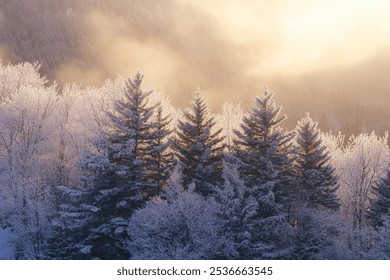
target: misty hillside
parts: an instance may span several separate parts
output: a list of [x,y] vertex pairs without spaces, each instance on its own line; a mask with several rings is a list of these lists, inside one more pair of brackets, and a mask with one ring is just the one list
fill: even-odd
[[[265,63],[276,45],[272,36],[278,37],[276,28],[273,35],[264,24],[264,32],[259,43],[252,45],[243,45],[231,39],[223,23],[217,22],[213,16],[205,10],[188,1],[172,0],[165,1],[141,0],[128,1],[90,0],[81,1],[73,0],[0,0],[0,56],[3,62],[37,62],[41,64],[41,74],[46,75],[51,82],[56,81],[61,85],[75,82],[85,86],[100,86],[107,78],[115,78],[119,75],[127,77],[139,70],[146,74],[148,83],[169,95],[176,106],[185,106],[191,98],[193,92],[199,85],[208,98],[213,111],[219,111],[223,101],[240,103],[247,109],[254,96],[267,84],[278,92],[278,97],[289,117],[285,125],[291,129],[304,112],[310,112],[324,130],[341,131],[347,134],[374,131],[382,133],[389,128],[390,111],[386,109],[389,103],[390,85],[386,75],[390,67],[390,59],[386,48],[364,60],[353,64],[288,76],[279,75],[265,71],[256,72],[255,58]],[[271,8],[261,1],[259,7],[259,17],[264,16]],[[277,6],[272,9],[282,10],[284,6]],[[302,59],[307,55],[301,52]]]

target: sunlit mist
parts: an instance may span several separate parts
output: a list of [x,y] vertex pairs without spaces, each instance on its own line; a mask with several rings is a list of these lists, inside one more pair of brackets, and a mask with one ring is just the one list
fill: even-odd
[[[223,101],[241,103],[246,107],[266,84],[277,93],[277,100],[282,102],[286,111],[294,122],[302,111],[311,111],[317,119],[326,114],[325,107],[337,102],[351,102],[337,105],[356,109],[367,104],[361,99],[366,95],[386,98],[390,89],[384,70],[389,68],[390,28],[387,17],[390,13],[390,4],[385,0],[365,1],[338,1],[334,0],[312,1],[299,0],[253,1],[218,0],[210,1],[168,0],[163,2],[154,0],[82,1],[34,1],[35,5],[28,1],[0,0],[0,55],[2,60],[14,62],[27,61],[41,63],[44,74],[62,84],[75,82],[87,86],[100,86],[106,79],[120,76],[129,77],[139,70],[144,73],[146,83],[169,95],[176,106],[187,106],[197,87],[201,88],[212,108],[219,109]],[[350,118],[342,114],[344,109],[338,108],[335,113],[340,112],[339,118]],[[384,108],[368,108],[367,113],[380,111]],[[368,122],[377,123],[377,117],[370,116]],[[374,106],[382,106],[383,102],[377,102]],[[330,125],[334,129],[342,128]],[[380,126],[380,130],[388,128]]]

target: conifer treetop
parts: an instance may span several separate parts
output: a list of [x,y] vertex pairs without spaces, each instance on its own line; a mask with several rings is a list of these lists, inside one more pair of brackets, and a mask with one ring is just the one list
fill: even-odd
[[307,112],[306,116],[299,121],[296,128],[297,133],[296,138],[297,149],[296,150],[297,155],[295,165],[297,170],[298,186],[298,192],[302,203],[304,203],[311,207],[317,208],[322,207],[329,209],[339,209],[339,201],[335,193],[338,187],[338,179],[334,168],[331,166],[329,153],[327,148],[323,143],[323,141],[320,135],[321,130],[317,128],[318,123],[312,120],[309,114]]

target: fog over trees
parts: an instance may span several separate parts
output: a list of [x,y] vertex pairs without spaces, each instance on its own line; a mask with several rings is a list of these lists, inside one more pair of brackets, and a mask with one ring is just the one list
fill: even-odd
[[144,75],[137,71],[129,78],[108,79],[99,87],[82,87],[76,84],[53,85],[42,73],[38,64],[0,64],[0,259],[390,259],[390,217],[389,174],[390,154],[388,133],[371,132],[345,136],[342,131],[337,134],[322,131],[312,112],[301,112],[301,118],[291,130],[283,124],[288,120],[277,100],[278,93],[266,87],[258,92],[249,110],[226,102],[216,114],[209,110],[207,95],[194,88],[192,97],[187,100],[187,108],[183,110],[171,105],[167,96],[144,84]]
[[[257,22],[263,29],[256,28],[257,39],[247,45],[232,37],[238,31],[227,29],[216,16],[199,6],[202,1],[167,0],[162,4],[152,0],[86,0],[82,1],[74,0],[0,0],[0,59],[5,62],[19,63],[28,62],[41,64],[41,73],[47,77],[50,85],[56,82],[62,86],[75,82],[83,86],[102,86],[106,79],[116,79],[117,75],[128,77],[141,70],[146,74],[146,83],[154,83],[156,88],[169,94],[174,105],[183,108],[187,106],[196,86],[200,85],[209,104],[211,112],[218,113],[224,102],[240,104],[245,110],[249,110],[252,102],[267,82],[278,94],[275,98],[289,117],[284,123],[285,128],[292,129],[305,112],[310,112],[312,117],[319,121],[319,128],[324,131],[342,132],[348,137],[353,134],[377,132],[382,135],[388,128],[389,111],[387,107],[389,87],[387,75],[390,68],[389,43],[352,63],[342,63],[337,67],[326,65],[320,69],[289,75],[283,75],[284,67],[275,72],[268,71],[274,59],[285,47],[288,52],[297,46],[285,46],[285,34],[280,34],[282,28],[274,22],[283,22],[288,5],[266,1],[243,3],[243,7],[255,5],[256,17],[265,20]],[[372,24],[363,25],[365,17],[359,17],[362,26],[354,22],[353,34],[362,34],[363,39],[354,39],[355,44],[343,53],[336,45],[332,50],[328,62],[337,61],[340,56],[346,59],[366,46],[376,43],[370,36],[387,37],[379,35],[378,25]],[[293,59],[298,66],[313,55],[303,51]],[[313,39],[304,37],[302,45],[310,45]],[[374,25],[375,32],[366,38],[363,31],[370,31]],[[253,29],[247,28],[242,31],[244,39],[254,34],[243,32]],[[345,39],[335,41],[349,41],[351,34],[347,33]],[[376,20],[373,14],[369,22]],[[214,4],[207,3],[212,9]],[[330,23],[334,19],[326,19]]]

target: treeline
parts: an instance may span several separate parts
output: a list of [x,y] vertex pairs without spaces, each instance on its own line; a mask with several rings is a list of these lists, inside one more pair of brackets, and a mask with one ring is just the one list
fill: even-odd
[[82,89],[76,85],[48,86],[46,79],[38,74],[39,66],[27,64],[2,65],[0,71],[0,229],[4,245],[2,258],[23,259],[386,259],[390,257],[389,223],[390,185],[388,135],[362,134],[347,139],[341,134],[322,133],[308,114],[300,120],[294,130],[288,132],[281,126],[286,118],[273,99],[274,94],[267,88],[256,98],[250,111],[244,113],[239,106],[225,104],[220,114],[211,114],[200,90],[196,92],[189,108],[182,111],[172,107],[164,95],[142,86],[143,74],[137,73],[134,78],[107,81],[103,87]]

